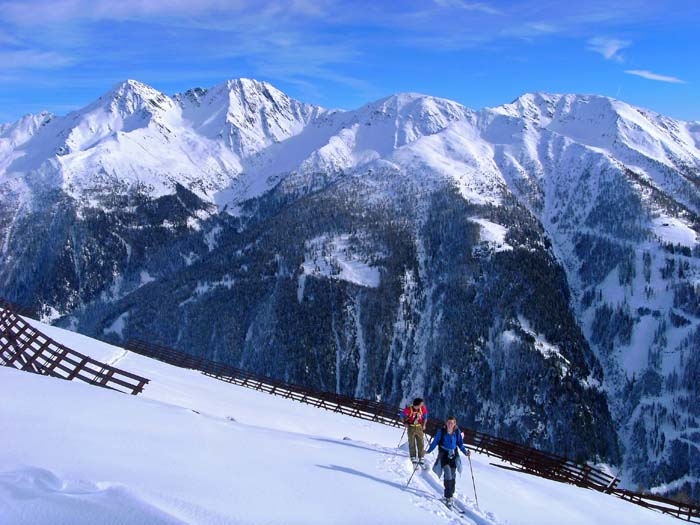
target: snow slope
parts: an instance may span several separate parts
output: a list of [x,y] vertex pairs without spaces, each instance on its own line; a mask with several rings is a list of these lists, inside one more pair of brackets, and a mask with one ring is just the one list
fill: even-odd
[[409,524],[442,523],[511,524],[678,523],[675,519],[643,509],[606,495],[492,467],[489,457],[474,455],[473,464],[481,510],[477,510],[468,473],[458,480],[457,499],[466,513],[460,517],[438,502],[441,484],[432,473],[418,474],[409,489],[404,488],[411,468],[404,448],[395,448],[401,430],[350,418],[218,381],[194,371],[182,370],[76,334],[30,321],[63,344],[152,379],[141,397],[129,396],[79,383],[38,376],[6,368],[0,368],[0,396],[11,401],[0,404],[0,424],[5,431],[0,454],[0,525],[47,524],[175,524],[346,523]]

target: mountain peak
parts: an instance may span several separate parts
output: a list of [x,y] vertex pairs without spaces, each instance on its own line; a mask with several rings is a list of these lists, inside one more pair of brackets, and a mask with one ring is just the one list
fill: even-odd
[[183,116],[197,132],[211,139],[223,140],[232,151],[241,157],[246,157],[256,153],[268,145],[284,140],[301,132],[308,122],[325,111],[323,108],[295,100],[267,82],[246,78],[227,80],[209,89],[196,88],[174,96],[175,100],[182,106]]
[[463,105],[451,100],[415,92],[399,92],[369,103],[365,107],[388,109],[400,109],[412,106],[420,106],[424,107],[431,105],[435,107],[448,108],[454,109],[458,112],[462,112],[467,109]]
[[379,99],[369,104],[381,104],[386,103],[397,104],[401,104],[401,105],[412,102],[418,99],[429,98],[437,98],[430,95],[425,94],[416,92],[399,92]]
[[174,103],[168,96],[152,87],[132,79],[128,79],[114,85],[111,90],[85,109],[90,110],[95,109],[98,105],[111,112],[115,112],[124,116],[132,114],[142,109],[151,113],[159,111],[164,111],[174,107]]
[[[227,80],[210,88],[195,87],[172,97],[182,105],[186,105],[188,102],[198,106],[206,96],[210,94],[210,98],[221,98],[234,96],[239,97],[243,96],[253,98],[257,95],[267,96],[269,98],[289,98],[287,95],[267,82],[243,77],[241,78]],[[211,105],[211,99],[207,102]]]
[[245,77],[239,77],[241,78],[229,79],[222,83],[230,89],[236,89],[240,90],[251,89],[258,89],[271,88],[276,91],[280,91],[266,81],[262,81]]
[[[517,136],[532,143],[536,135],[543,133],[547,136],[562,137],[598,151],[603,151],[634,166],[646,166],[650,161],[674,169],[679,165],[698,166],[700,148],[691,131],[692,124],[664,116],[650,110],[637,107],[608,96],[585,94],[554,94],[535,92],[522,95],[509,104],[483,110],[480,115],[484,123],[488,139],[501,143],[507,143]],[[524,135],[518,135],[518,125],[530,131]]]
[[391,95],[370,103],[354,111],[348,112],[343,119],[356,118],[371,125],[376,125],[383,122],[402,131],[398,134],[404,137],[394,145],[399,146],[413,141],[422,136],[436,133],[444,129],[453,122],[467,119],[474,115],[472,111],[459,103],[450,100],[417,93],[408,92]]
[[210,91],[214,93],[224,93],[228,95],[229,101],[235,104],[238,102],[247,105],[253,109],[264,108],[283,111],[293,103],[304,104],[290,97],[283,92],[267,82],[247,78],[229,79],[223,83],[213,87]]
[[131,79],[126,79],[120,82],[119,82],[113,86],[112,90],[120,90],[124,89],[137,90],[144,91],[151,90],[155,91],[155,89],[137,80]]
[[636,118],[640,115],[646,118],[653,119],[659,116],[656,112],[636,107],[612,97],[594,94],[557,94],[542,92],[529,92],[521,95],[510,103],[488,109],[498,113],[525,118],[545,126],[553,119],[565,118],[569,119],[592,118],[594,114],[601,118],[605,115],[609,117]]
[[132,96],[139,96],[145,98],[162,94],[154,88],[136,80],[131,79],[127,79],[113,85],[109,91],[100,97],[100,99],[120,98]]
[[55,118],[55,115],[47,111],[43,111],[36,114],[26,114],[16,121],[12,123],[0,124],[0,142],[5,142],[6,147],[9,146],[16,147],[20,146],[32,138],[38,130]]

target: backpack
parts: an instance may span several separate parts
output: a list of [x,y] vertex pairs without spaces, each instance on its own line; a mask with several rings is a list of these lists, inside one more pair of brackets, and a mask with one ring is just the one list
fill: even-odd
[[422,408],[421,406],[416,409],[412,405],[409,407],[410,413],[406,418],[406,422],[411,425],[417,425],[421,423],[418,422],[423,415]]

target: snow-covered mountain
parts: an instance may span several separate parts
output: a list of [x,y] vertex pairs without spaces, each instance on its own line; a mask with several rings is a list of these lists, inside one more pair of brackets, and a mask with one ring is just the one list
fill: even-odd
[[[699,233],[700,229],[700,153],[696,123],[681,122],[604,97],[536,95],[525,95],[511,104],[487,112],[482,121],[488,135],[491,127],[499,132],[488,136],[496,144],[497,160],[513,191],[537,216],[553,240],[559,259],[566,269],[579,324],[606,371],[605,386],[625,451],[628,478],[646,487],[671,480],[670,489],[688,488],[690,466],[697,458],[697,440],[692,437],[697,415],[685,409],[697,398],[697,370],[693,364],[700,351],[698,318],[700,263]],[[524,129],[509,136],[502,136],[505,122]]]
[[176,183],[182,184],[201,195],[224,188],[241,169],[239,158],[221,143],[206,139],[193,131],[183,119],[182,108],[169,97],[141,83],[130,80],[116,86],[112,90],[84,108],[66,116],[49,120],[27,140],[8,155],[11,159],[3,160],[4,169],[0,179],[21,179],[25,186],[41,191],[51,188],[58,189],[78,199],[97,193],[101,194],[112,189],[124,191],[140,188],[150,197],[171,193]]
[[84,108],[61,118],[43,113],[0,127],[0,292],[12,300],[41,309],[46,319],[107,339],[147,338],[285,379],[339,392],[400,402],[417,395],[428,396],[437,411],[457,411],[470,426],[579,458],[600,459],[619,466],[627,484],[700,498],[698,415],[694,406],[700,392],[700,123],[679,121],[602,96],[526,94],[509,104],[475,111],[451,101],[418,94],[397,94],[350,111],[330,111],[291,99],[267,83],[240,79],[170,97],[135,81],[126,81]]

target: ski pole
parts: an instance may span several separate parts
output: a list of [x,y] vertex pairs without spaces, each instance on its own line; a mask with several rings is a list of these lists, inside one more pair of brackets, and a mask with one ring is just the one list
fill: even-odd
[[418,468],[419,464],[417,463],[416,463],[413,470],[412,474],[407,483],[406,486],[407,487],[409,486],[411,481],[414,476],[416,471]]
[[404,424],[404,429],[401,436],[399,443],[397,446],[397,448],[399,448],[403,439],[404,436],[406,432],[406,428],[407,428]]
[[475,484],[474,477],[471,460],[471,454],[470,454],[466,457],[468,457],[470,469],[473,485],[474,492],[477,509],[479,509],[478,498],[477,496]]

